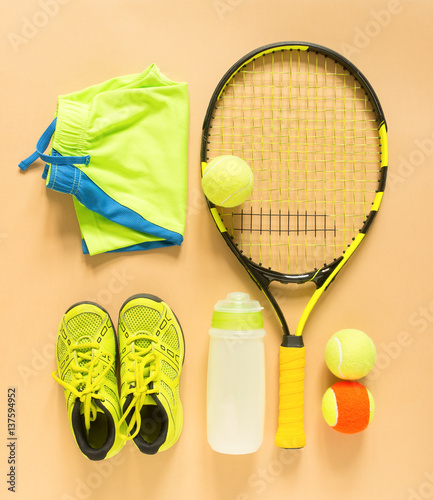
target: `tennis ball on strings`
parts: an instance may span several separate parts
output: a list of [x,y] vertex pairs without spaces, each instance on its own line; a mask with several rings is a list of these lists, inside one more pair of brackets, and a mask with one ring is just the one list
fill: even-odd
[[230,155],[224,155],[215,158],[208,163],[203,173],[202,180],[202,184],[203,190],[206,196],[213,204],[224,207],[234,207],[243,203],[250,195],[252,191],[254,179],[253,173],[249,165],[242,159],[236,156]]
[[323,397],[322,402],[322,413],[327,424],[337,431],[348,434],[353,434],[364,430],[369,424],[374,416],[375,406],[373,398],[370,392],[365,386],[355,381],[339,381],[328,388]]
[[376,360],[376,351],[374,343],[370,337],[360,330],[354,329],[345,329],[339,331],[332,336],[327,343],[325,350],[325,360],[328,367],[333,374],[340,378],[348,380],[353,380],[361,378],[368,374],[374,365]]

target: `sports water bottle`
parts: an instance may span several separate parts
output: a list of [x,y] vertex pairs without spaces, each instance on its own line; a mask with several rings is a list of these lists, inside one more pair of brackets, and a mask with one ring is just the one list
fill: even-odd
[[210,446],[217,452],[229,454],[245,454],[258,451],[263,439],[265,402],[265,371],[263,318],[259,302],[251,300],[248,294],[237,292],[228,294],[226,300],[218,301],[215,306],[211,323],[208,368],[207,391],[207,435]]

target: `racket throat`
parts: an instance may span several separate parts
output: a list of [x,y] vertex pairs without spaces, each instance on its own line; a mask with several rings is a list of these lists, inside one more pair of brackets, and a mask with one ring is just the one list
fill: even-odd
[[341,256],[340,257],[334,260],[331,264],[326,266],[319,270],[313,278],[312,280],[316,285],[319,288],[323,286],[328,278],[337,267],[343,259],[345,257]]

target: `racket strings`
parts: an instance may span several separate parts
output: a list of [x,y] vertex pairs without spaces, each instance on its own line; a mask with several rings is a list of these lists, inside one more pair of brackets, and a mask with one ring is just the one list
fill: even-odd
[[371,207],[378,184],[380,163],[380,143],[376,115],[364,90],[356,79],[337,62],[314,52],[297,50],[278,50],[258,57],[242,68],[229,80],[215,107],[208,141],[209,159],[225,154],[232,154],[243,158],[253,169],[255,180],[251,198],[241,206],[232,209],[219,207],[220,214],[227,229],[242,252],[254,261],[284,274],[300,274],[320,268],[342,254],[361,227]]

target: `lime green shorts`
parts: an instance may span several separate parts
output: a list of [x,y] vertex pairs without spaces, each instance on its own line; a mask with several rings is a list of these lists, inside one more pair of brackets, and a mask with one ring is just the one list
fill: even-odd
[[[82,235],[83,251],[92,255],[105,252],[138,250],[182,244],[186,213],[188,127],[188,92],[186,83],[176,83],[165,77],[154,64],[142,73],[116,78],[81,91],[59,97],[56,117],[37,143],[36,152],[18,165],[24,170],[39,157],[46,162],[43,177],[48,188],[73,195],[74,204]],[[51,141],[49,155],[44,154]]]

